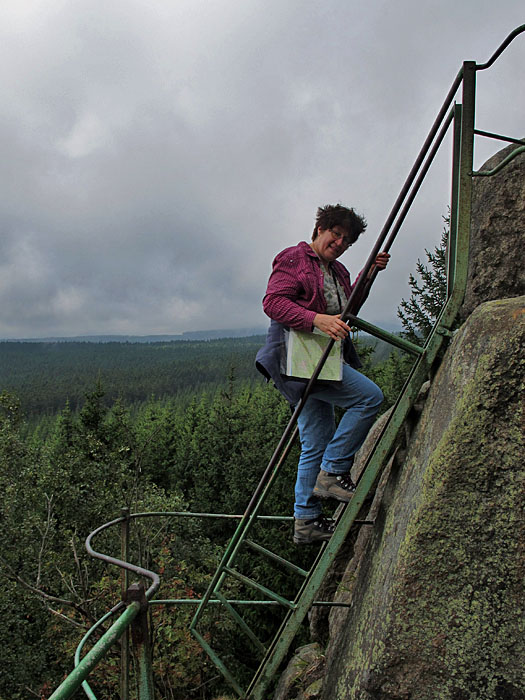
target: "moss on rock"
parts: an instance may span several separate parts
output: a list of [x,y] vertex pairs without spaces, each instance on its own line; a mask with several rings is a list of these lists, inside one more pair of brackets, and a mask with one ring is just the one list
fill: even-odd
[[401,473],[397,477],[381,532],[377,531],[367,554],[366,583],[355,588],[361,592],[338,639],[332,641],[327,652],[329,669],[322,696],[326,700],[373,700],[525,700],[525,615],[524,571],[525,555],[525,474],[523,436],[525,297],[486,303],[479,307],[457,334],[436,377]]

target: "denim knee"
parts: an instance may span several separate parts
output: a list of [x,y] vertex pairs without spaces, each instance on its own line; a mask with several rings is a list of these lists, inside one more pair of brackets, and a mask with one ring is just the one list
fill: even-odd
[[304,463],[312,460],[317,461],[320,463],[325,450],[326,444],[325,442],[312,442],[309,440],[301,440],[301,448],[300,461]]
[[[384,399],[383,393],[379,386],[370,380],[368,380],[361,390],[361,396],[359,402],[362,406],[367,408],[373,411],[377,412]],[[346,410],[347,406],[344,407]]]
[[384,400],[384,396],[382,390],[377,385],[373,384],[373,389],[370,394],[370,398],[369,400],[371,407],[379,409],[380,406]]

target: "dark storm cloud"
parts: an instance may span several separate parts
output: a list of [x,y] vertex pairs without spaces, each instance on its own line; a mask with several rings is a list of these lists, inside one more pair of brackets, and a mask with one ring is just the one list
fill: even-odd
[[[369,220],[368,240],[361,240],[343,259],[356,275],[464,58],[484,61],[522,17],[517,2],[419,2],[407,0],[397,3],[332,2],[182,1],[71,3],[56,0],[41,4],[24,0],[3,6],[0,39],[1,116],[0,337],[95,333],[175,333],[193,329],[265,325],[260,303],[273,256],[280,249],[310,235],[317,205],[338,201],[357,207]],[[379,280],[375,296],[367,302],[366,317],[375,322],[392,320],[417,257],[438,242],[448,197],[447,157],[438,168],[446,175],[427,187],[394,254],[390,272]],[[488,128],[519,136],[524,97],[516,92],[524,57],[523,41],[512,49],[500,81],[488,84],[479,108]],[[511,115],[501,115],[507,102]]]

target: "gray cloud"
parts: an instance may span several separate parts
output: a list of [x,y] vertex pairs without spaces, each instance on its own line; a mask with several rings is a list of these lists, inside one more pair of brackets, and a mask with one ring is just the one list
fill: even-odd
[[[355,275],[359,271],[464,58],[484,62],[522,18],[521,3],[511,0],[499,2],[425,2],[371,3],[234,0],[206,3],[200,0],[66,3],[56,0],[41,4],[23,0],[1,7],[0,76],[1,83],[0,338],[93,333],[176,333],[186,330],[266,324],[259,306],[273,257],[280,249],[310,236],[317,205],[337,201],[357,207],[369,220],[369,233],[342,259]],[[448,199],[448,153],[444,154],[396,245],[390,271],[380,277],[364,316],[373,322],[392,322],[417,257],[438,243]],[[479,75],[478,126],[518,137],[523,129],[523,97],[519,91],[525,48],[523,36],[503,56],[492,74]],[[475,157],[483,160],[500,146],[481,142]]]

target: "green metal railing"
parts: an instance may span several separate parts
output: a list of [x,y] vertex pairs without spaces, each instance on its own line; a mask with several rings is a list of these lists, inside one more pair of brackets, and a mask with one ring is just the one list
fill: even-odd
[[[441,349],[448,340],[465,294],[467,278],[473,176],[492,176],[525,149],[524,141],[475,129],[476,72],[490,67],[515,37],[525,31],[524,24],[513,31],[485,65],[466,60],[458,73],[370,255],[342,314],[351,324],[415,356],[415,363],[395,405],[367,460],[350,504],[338,508],[336,529],[331,539],[320,546],[318,554],[308,571],[247,538],[256,523],[263,519],[291,521],[291,517],[261,515],[260,511],[285,462],[297,435],[297,418],[302,410],[334,342],[329,344],[287,426],[243,515],[179,513],[146,513],[123,516],[101,527],[88,537],[87,547],[90,554],[122,568],[124,600],[98,622],[97,626],[122,609],[123,613],[85,656],[80,660],[80,651],[94,628],[83,639],[77,653],[75,670],[51,696],[52,700],[67,700],[82,683],[88,697],[95,698],[86,681],[88,674],[119,638],[123,638],[121,700],[128,700],[127,669],[129,661],[126,636],[128,627],[140,629],[135,637],[142,641],[135,647],[139,662],[139,700],[153,700],[153,686],[146,620],[148,606],[155,604],[198,605],[190,627],[192,634],[239,696],[251,700],[264,700],[268,686],[279,668],[311,605],[336,604],[316,600],[323,579],[353,525],[371,523],[356,520],[367,497],[373,489],[382,468],[393,451],[398,433],[424,382],[429,376]],[[447,299],[424,346],[418,346],[356,317],[362,302],[368,295],[376,273],[367,278],[379,251],[390,250],[434,158],[450,130],[452,134],[452,165],[450,219],[447,267]],[[232,518],[240,520],[202,600],[152,600],[160,581],[155,573],[126,563],[130,520],[150,516]],[[210,605],[220,605],[260,654],[260,664],[248,686],[244,689],[234,670],[228,667],[199,629],[204,613]],[[261,554],[298,577],[297,593],[292,601],[237,570],[235,564],[241,551],[246,548]],[[517,148],[497,167],[487,172],[473,172],[473,147],[475,134],[516,144]],[[236,608],[247,605],[270,605],[283,612],[279,633],[266,645],[249,626]],[[122,561],[96,552],[91,548],[91,539],[103,530],[119,522],[122,528]],[[229,600],[222,591],[230,578],[263,596],[263,600]],[[149,579],[153,582],[147,592],[138,586],[128,588],[127,571]],[[463,103],[454,105],[454,100],[461,87]]]

